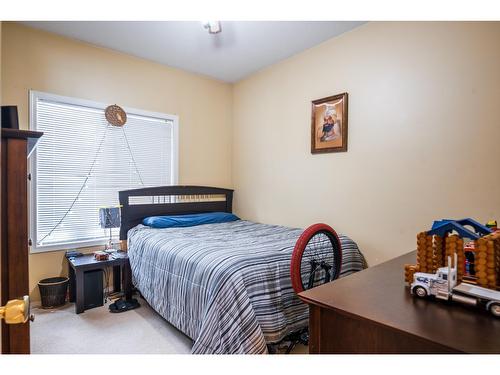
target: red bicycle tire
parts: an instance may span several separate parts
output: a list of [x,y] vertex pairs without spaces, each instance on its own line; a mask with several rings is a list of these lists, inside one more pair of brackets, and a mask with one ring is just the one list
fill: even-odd
[[297,241],[293,250],[290,269],[292,285],[293,289],[297,294],[305,290],[302,282],[301,271],[301,265],[303,253],[312,237],[319,232],[329,232],[337,242],[338,254],[338,265],[335,276],[338,277],[341,271],[342,257],[342,248],[341,243],[335,230],[328,225],[323,223],[317,223],[306,228]]

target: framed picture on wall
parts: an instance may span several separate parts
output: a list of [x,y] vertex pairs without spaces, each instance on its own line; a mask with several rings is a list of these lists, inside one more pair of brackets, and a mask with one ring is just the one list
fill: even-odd
[[311,153],[314,154],[318,153],[347,152],[348,118],[348,93],[343,93],[336,95],[312,101],[311,130]]

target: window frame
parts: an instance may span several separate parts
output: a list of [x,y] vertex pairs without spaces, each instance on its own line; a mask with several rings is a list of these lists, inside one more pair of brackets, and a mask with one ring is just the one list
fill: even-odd
[[[30,178],[28,179],[29,197],[29,224],[30,246],[30,253],[40,253],[64,250],[69,249],[99,246],[106,244],[108,239],[95,240],[73,241],[61,244],[57,244],[42,246],[37,246],[37,225],[36,218],[37,202],[36,198],[37,192],[37,172],[36,168],[37,162],[37,150],[35,150],[30,157],[28,164],[28,170]],[[34,90],[29,90],[29,129],[37,132],[37,123],[36,125],[37,111],[36,104],[39,99],[104,110],[109,104],[83,99],[53,94]],[[172,185],[178,184],[179,146],[179,117],[175,115],[137,109],[129,107],[122,107],[127,114],[156,118],[172,122],[172,162],[171,179]]]

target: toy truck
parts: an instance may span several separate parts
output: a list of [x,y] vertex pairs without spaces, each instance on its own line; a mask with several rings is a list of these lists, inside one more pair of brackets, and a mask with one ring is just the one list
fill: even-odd
[[485,288],[465,283],[461,283],[457,285],[457,254],[454,255],[454,268],[451,267],[451,257],[448,257],[448,267],[440,267],[435,274],[416,272],[413,276],[413,281],[410,286],[411,293],[421,298],[432,296],[438,299],[449,300],[457,302],[481,307],[487,310],[495,317],[500,318],[500,292],[495,290]]

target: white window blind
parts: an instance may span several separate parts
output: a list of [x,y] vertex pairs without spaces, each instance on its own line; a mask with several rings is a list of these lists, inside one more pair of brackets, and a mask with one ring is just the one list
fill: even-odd
[[89,246],[105,242],[109,235],[109,229],[101,229],[99,223],[99,207],[119,205],[118,192],[122,190],[176,184],[177,119],[173,116],[149,113],[142,111],[127,109],[127,122],[122,128],[109,125],[105,118],[104,109],[107,105],[41,93],[31,93],[31,123],[33,129],[44,133],[32,158],[32,251],[44,251],[65,248]]

